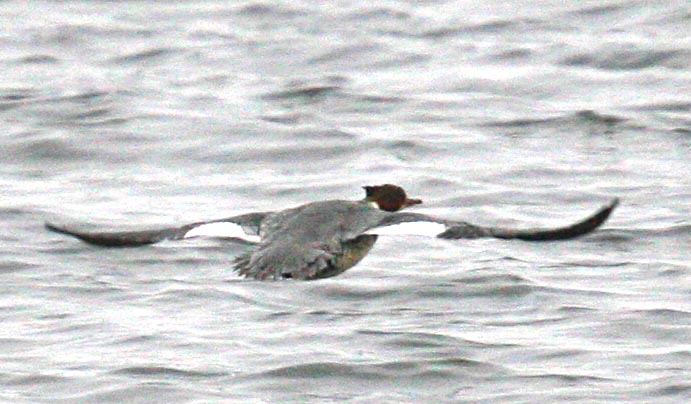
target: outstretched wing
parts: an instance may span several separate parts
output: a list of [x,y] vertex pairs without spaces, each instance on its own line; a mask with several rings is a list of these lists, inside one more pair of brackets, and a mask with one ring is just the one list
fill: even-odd
[[190,224],[178,227],[133,231],[112,231],[102,232],[82,230],[80,226],[75,227],[56,223],[46,222],[44,227],[55,232],[70,235],[90,244],[107,247],[127,247],[153,244],[165,240],[177,240],[196,237],[219,237],[243,240],[249,242],[258,242],[261,222],[268,213],[258,212],[227,218]]
[[555,228],[510,229],[498,227],[489,227],[479,226],[464,222],[447,220],[416,213],[394,213],[385,217],[378,223],[369,229],[365,234],[380,234],[393,233],[393,227],[409,225],[409,229],[404,230],[409,234],[422,234],[413,230],[414,225],[418,225],[417,229],[425,231],[433,231],[436,237],[447,239],[469,239],[487,237],[506,239],[517,239],[529,241],[550,241],[572,239],[592,232],[605,222],[613,210],[619,204],[619,199],[615,198],[609,203],[601,208],[595,213],[585,219],[568,226]]

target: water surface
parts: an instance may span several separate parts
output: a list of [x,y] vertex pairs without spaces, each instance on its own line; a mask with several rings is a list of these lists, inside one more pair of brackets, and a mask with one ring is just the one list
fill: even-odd
[[[346,2],[188,2],[181,4],[146,2],[4,2],[0,16],[0,123],[0,227],[0,322],[0,401],[15,403],[103,403],[426,402],[471,403],[582,402],[679,403],[691,400],[691,179],[691,40],[688,34],[691,11],[685,2],[581,2],[567,6],[552,2]],[[396,182],[426,202],[417,210],[485,225],[557,226],[585,216],[615,195],[623,202],[600,232],[574,241],[541,244],[496,240],[451,241],[417,238],[382,238],[364,262],[339,277],[315,282],[259,282],[240,279],[231,270],[232,259],[248,247],[214,240],[164,243],[140,249],[98,249],[42,229],[48,216],[114,227],[177,224],[287,207],[314,200],[363,197],[362,185]]]

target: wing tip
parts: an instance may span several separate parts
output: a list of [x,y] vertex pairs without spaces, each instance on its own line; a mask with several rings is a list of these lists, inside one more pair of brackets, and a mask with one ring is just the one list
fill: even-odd
[[52,221],[45,221],[44,224],[44,228],[47,230],[57,233],[70,235],[74,235],[74,232],[64,225],[51,222]]
[[620,204],[620,198],[616,197],[604,205],[594,213],[588,217],[582,220],[568,226],[555,228],[518,230],[508,229],[493,229],[492,236],[497,238],[508,239],[520,239],[526,241],[555,241],[572,239],[586,235],[596,230],[605,223],[613,211]]
[[620,198],[614,197],[606,204],[591,216],[570,226],[552,231],[544,231],[545,236],[544,240],[565,240],[580,237],[591,233],[603,225],[608,219],[613,211],[620,204]]
[[610,202],[605,205],[597,212],[593,215],[592,219],[599,223],[594,227],[596,228],[603,224],[608,218],[614,209],[620,204],[621,200],[619,197],[614,197]]
[[91,245],[102,247],[133,247],[152,244],[165,239],[167,234],[165,230],[159,231],[123,232],[94,232],[79,230],[64,224],[58,224],[48,221],[44,221],[44,227],[48,230],[57,233],[73,237]]

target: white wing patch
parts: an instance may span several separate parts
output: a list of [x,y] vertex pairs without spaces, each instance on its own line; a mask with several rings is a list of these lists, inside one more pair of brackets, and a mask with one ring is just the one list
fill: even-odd
[[435,237],[446,230],[446,226],[442,223],[418,221],[413,222],[406,222],[388,226],[375,228],[371,229],[363,234],[391,235],[414,235]]
[[201,237],[218,238],[233,238],[255,243],[260,241],[260,236],[245,233],[241,226],[235,223],[229,222],[216,222],[214,223],[209,223],[198,226],[192,229],[185,234],[183,238]]

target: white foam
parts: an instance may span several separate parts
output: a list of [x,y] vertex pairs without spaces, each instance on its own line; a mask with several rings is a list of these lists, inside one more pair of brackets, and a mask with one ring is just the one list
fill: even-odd
[[247,234],[240,225],[230,222],[216,222],[212,223],[209,223],[198,226],[192,229],[185,234],[183,238],[201,237],[220,238],[234,238],[256,243],[260,241],[260,237],[256,235]]
[[389,235],[413,235],[434,237],[446,230],[446,226],[442,223],[430,222],[416,221],[414,222],[408,222],[382,227],[375,228],[367,231],[365,234]]

